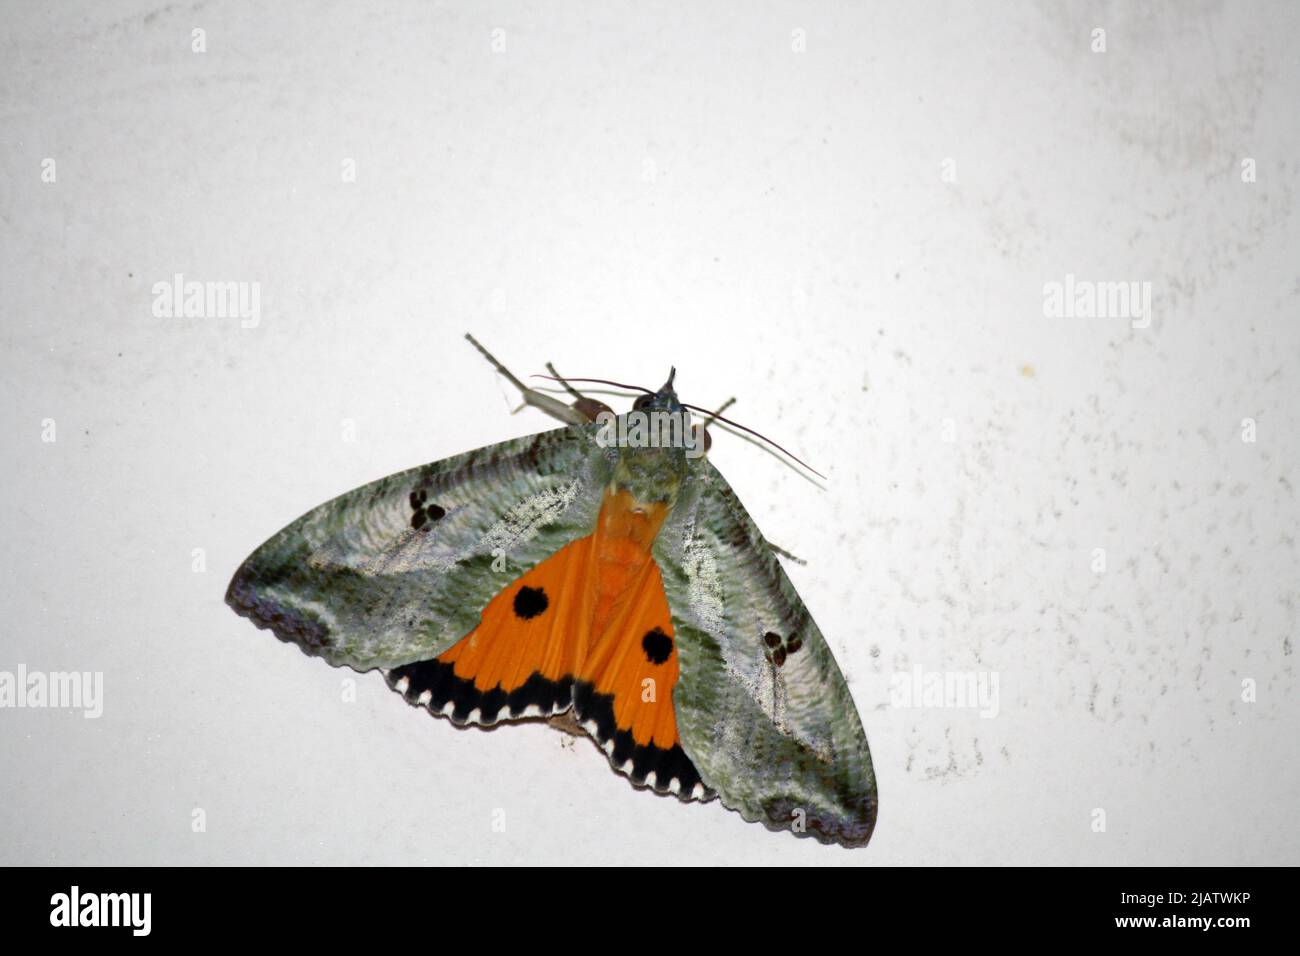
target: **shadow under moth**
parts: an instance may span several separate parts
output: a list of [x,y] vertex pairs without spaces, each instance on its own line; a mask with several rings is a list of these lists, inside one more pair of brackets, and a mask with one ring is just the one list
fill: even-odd
[[688,436],[700,428],[669,382],[656,391],[645,390],[622,416],[556,377],[576,400],[572,405],[524,385],[469,335],[469,340],[532,404],[564,422],[564,427],[468,452],[375,481],[307,512],[257,549],[234,574],[225,599],[236,612],[335,666],[382,670],[389,685],[409,702],[461,725],[540,718],[572,733],[587,733],[634,786],[688,800],[713,800],[766,827],[853,847],[867,844],[877,817],[877,792],[868,743],[850,692],[830,649],[765,538],[723,478]]

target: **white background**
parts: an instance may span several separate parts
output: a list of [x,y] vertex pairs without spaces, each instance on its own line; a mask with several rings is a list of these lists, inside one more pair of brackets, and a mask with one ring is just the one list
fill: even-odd
[[[103,671],[106,703],[98,721],[60,710],[0,710],[0,861],[7,863],[723,862],[824,864],[1300,862],[1295,649],[1300,570],[1297,548],[1297,183],[1300,16],[1292,3],[1018,4],[695,3],[173,5],[3,3],[0,12],[0,436],[4,453],[2,669]],[[769,538],[810,560],[789,571],[848,674],[875,756],[882,810],[871,847],[853,852],[770,833],[715,804],[686,806],[633,790],[592,746],[538,726],[460,731],[407,706],[372,672],[343,703],[340,672],[238,619],[221,601],[230,572],[265,538],[312,505],[396,470],[546,427],[460,338],[470,329],[520,374],[559,369],[657,386],[674,363],[683,400],[710,406],[735,393],[734,417],[794,449],[831,477],[823,491],[747,441],[716,434],[713,457]],[[1043,285],[1066,277],[1152,282],[1153,321],[1044,317]],[[156,318],[151,287],[174,276],[261,283],[261,320]],[[890,676],[913,669],[998,673],[1000,712],[890,707]]]

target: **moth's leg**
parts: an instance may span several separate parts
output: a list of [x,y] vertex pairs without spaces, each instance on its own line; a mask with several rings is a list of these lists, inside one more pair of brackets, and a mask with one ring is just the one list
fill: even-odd
[[500,373],[521,391],[525,404],[536,408],[567,424],[585,424],[590,420],[579,411],[550,396],[540,392],[525,385],[516,377],[489,352],[471,335],[471,334],[466,333],[466,338],[493,366]]
[[[734,396],[726,401],[707,417],[704,422],[704,445],[706,453],[711,448],[711,439],[707,427],[712,422],[724,411],[737,401]],[[800,565],[806,565],[807,561],[763,538],[770,549],[785,558]]]
[[711,447],[711,437],[708,431],[708,425],[714,420],[726,409],[736,402],[736,398],[733,396],[727,400],[705,419],[703,424],[704,438],[704,448],[706,455]]
[[612,409],[606,404],[595,399],[583,395],[575,389],[560,375],[551,362],[547,362],[546,366],[553,377],[558,380],[565,390],[571,394],[575,399],[572,407],[585,417],[587,421],[595,422],[601,413],[613,414]]
[[800,565],[807,566],[807,561],[798,557],[786,550],[776,545],[765,538],[766,543],[771,550],[784,557]]
[[567,734],[577,737],[585,736],[587,732],[578,722],[573,710],[569,709],[552,716],[547,721],[550,726]]
[[552,377],[560,382],[561,386],[578,401],[585,397],[569,384],[558,372],[553,363],[547,361],[546,366]]

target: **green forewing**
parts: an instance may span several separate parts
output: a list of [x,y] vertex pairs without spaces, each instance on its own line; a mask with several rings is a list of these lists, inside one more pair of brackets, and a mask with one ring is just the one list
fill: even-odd
[[226,600],[241,614],[332,664],[364,669],[395,666],[438,656],[477,625],[482,607],[507,583],[566,544],[593,531],[609,464],[591,437],[595,426],[574,426],[497,444],[393,475],[354,490],[312,510],[269,539],[247,559],[232,579]]
[[768,544],[727,483],[712,465],[703,462],[693,470],[682,496],[656,542],[655,555],[662,571],[677,642],[680,672],[674,693],[675,714],[683,747],[704,780],[732,810],[772,828],[805,832],[823,841],[863,846],[869,839],[876,819],[876,785],[867,741],[849,689],[823,637]]

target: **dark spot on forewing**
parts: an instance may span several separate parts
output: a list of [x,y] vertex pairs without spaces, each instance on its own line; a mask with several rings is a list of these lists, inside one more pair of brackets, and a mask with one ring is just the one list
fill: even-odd
[[789,656],[797,652],[802,646],[801,638],[796,633],[784,638],[774,632],[770,631],[764,633],[763,640],[765,646],[764,655],[767,660],[778,668],[783,666]]
[[427,492],[423,489],[415,489],[410,494],[408,500],[413,512],[410,522],[412,528],[423,531],[428,531],[432,525],[446,515],[446,510],[440,504],[427,502]]

